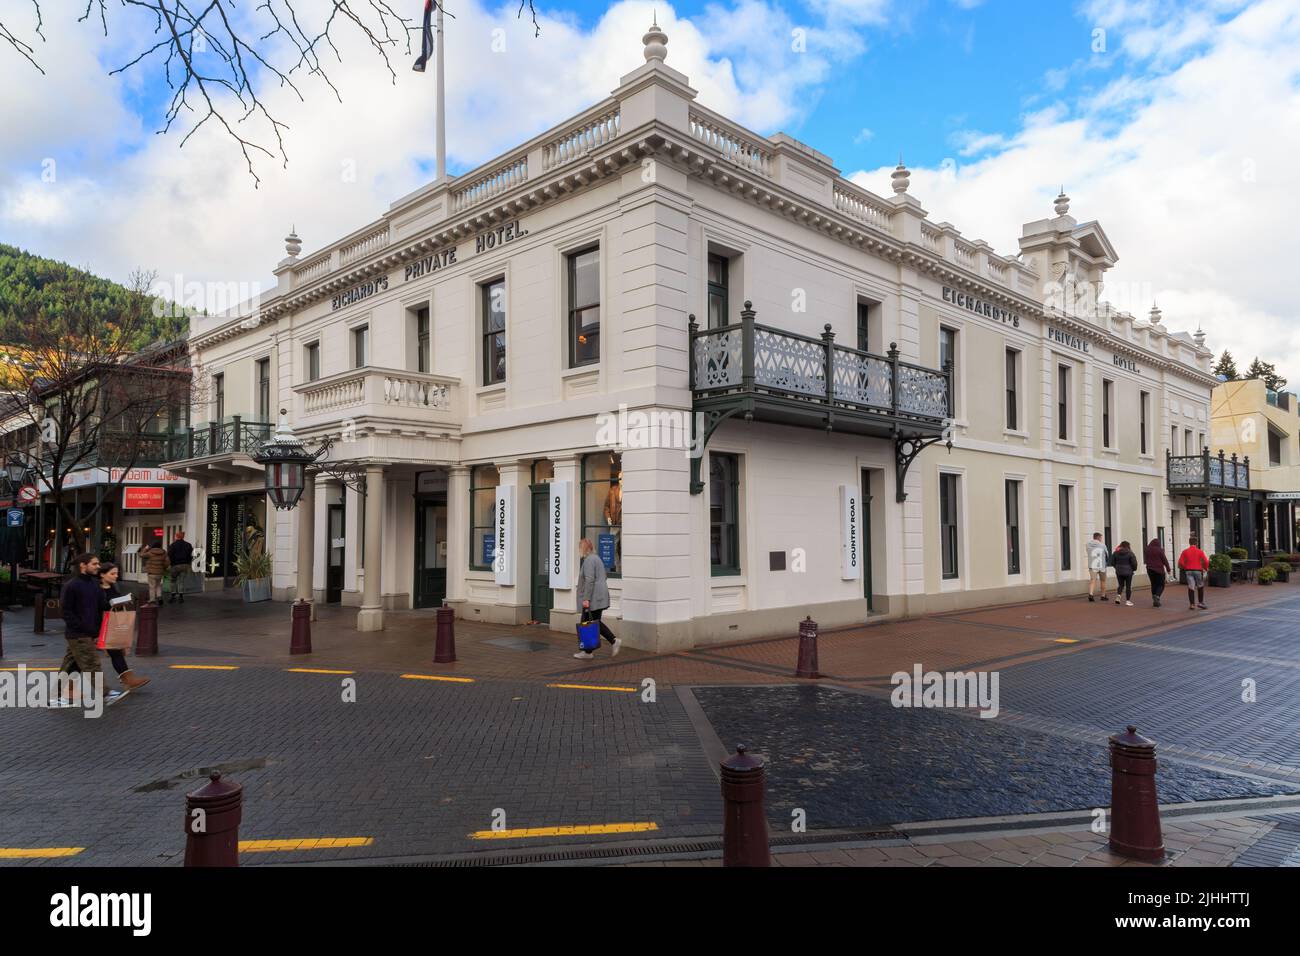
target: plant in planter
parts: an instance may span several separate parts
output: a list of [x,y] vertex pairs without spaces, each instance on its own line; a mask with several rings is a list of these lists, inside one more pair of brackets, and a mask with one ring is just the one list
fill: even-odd
[[1284,556],[1281,560],[1286,561],[1290,566],[1292,571],[1300,571],[1300,554],[1296,554],[1292,553]]
[[1271,585],[1277,577],[1277,573],[1272,566],[1267,566],[1258,571],[1258,583],[1262,585]]
[[1228,554],[1220,552],[1211,556],[1209,562],[1208,584],[1212,587],[1226,588],[1230,586],[1232,566],[1231,559]]
[[240,549],[235,558],[236,581],[242,588],[245,601],[249,603],[271,600],[271,577],[273,566],[271,557],[267,554],[259,541],[249,550]]
[[1227,552],[1231,560],[1246,560],[1250,553],[1244,548],[1234,547]]
[[1276,572],[1276,580],[1283,583],[1289,582],[1289,575],[1291,572],[1291,565],[1283,561],[1276,561],[1266,566]]

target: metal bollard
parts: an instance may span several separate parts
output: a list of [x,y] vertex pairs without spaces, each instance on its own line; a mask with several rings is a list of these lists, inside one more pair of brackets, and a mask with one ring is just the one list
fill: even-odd
[[1113,735],[1109,738],[1112,784],[1110,850],[1118,854],[1142,860],[1160,860],[1165,856],[1155,778],[1157,767],[1154,742],[1138,735],[1134,726],[1129,726],[1124,734]]
[[139,608],[137,613],[138,629],[135,652],[136,656],[154,656],[158,654],[157,628],[158,606],[151,603],[146,603]]
[[746,867],[770,867],[768,827],[764,812],[765,766],[762,761],[747,754],[744,744],[737,746],[735,755],[721,763],[721,793],[724,801],[723,866]]
[[817,646],[818,626],[809,616],[799,626],[798,662],[795,677],[800,678],[819,678]]
[[445,603],[436,610],[436,637],[434,663],[452,663],[456,662],[454,624],[455,615],[454,610]]
[[33,603],[34,617],[33,631],[37,634],[45,633],[45,604],[46,598],[43,590],[39,589],[33,589],[39,592],[33,595],[34,599]]
[[292,655],[312,653],[311,632],[311,619],[313,607],[312,603],[304,600],[299,600],[292,606],[292,619],[291,640],[289,652]]
[[220,771],[210,773],[210,782],[201,788],[186,795],[185,830],[187,834],[184,867],[238,867],[239,826],[242,818],[242,784],[223,781]]

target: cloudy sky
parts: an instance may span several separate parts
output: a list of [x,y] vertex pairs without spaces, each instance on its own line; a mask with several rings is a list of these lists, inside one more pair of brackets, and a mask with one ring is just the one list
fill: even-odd
[[[1064,184],[1077,219],[1099,219],[1120,252],[1105,297],[1140,316],[1157,301],[1171,329],[1205,328],[1215,352],[1230,348],[1243,368],[1258,353],[1300,386],[1300,300],[1289,261],[1300,216],[1300,0],[847,0],[595,3],[539,0],[541,36],[516,16],[518,1],[448,0],[448,162],[454,174],[474,167],[603,98],[641,59],[641,36],[654,12],[669,36],[669,64],[687,74],[704,104],[764,134],[784,130],[831,156],[845,174],[883,195],[900,153],[913,171],[911,191],[931,214],[1004,253],[1014,253],[1022,222],[1051,215],[1051,199]],[[42,0],[44,40],[34,36],[33,0],[0,0],[0,25],[30,42],[43,74],[0,40],[0,240],[121,280],[138,268],[191,281],[267,283],[292,225],[310,251],[377,217],[391,201],[432,179],[434,148],[433,74],[413,74],[404,44],[391,53],[396,78],[356,30],[336,34],[340,60],[323,60],[338,96],[319,78],[296,73],[297,92],[261,68],[253,80],[271,115],[282,122],[287,160],[254,154],[257,187],[235,143],[211,121],[180,144],[203,114],[195,100],[163,134],[170,92],[160,57],[111,75],[154,43],[153,21],[109,3],[107,38],[98,19],[78,24],[79,2]],[[226,1],[251,37],[267,31],[253,0]],[[245,138],[276,150],[275,136],[256,115],[238,126]],[[288,68],[292,50],[275,38],[258,47],[271,64]],[[329,7],[321,0],[294,0],[306,23]],[[402,13],[418,17],[421,0],[389,0]]]

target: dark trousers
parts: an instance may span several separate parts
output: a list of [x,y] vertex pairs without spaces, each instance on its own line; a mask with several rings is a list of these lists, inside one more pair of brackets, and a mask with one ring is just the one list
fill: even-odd
[[130,669],[125,657],[124,651],[120,649],[107,649],[106,651],[111,661],[116,673],[120,675]]
[[612,645],[616,639],[615,636],[605,623],[601,620],[601,616],[604,609],[589,609],[584,612],[590,619],[598,623],[600,636]]
[[1131,600],[1133,575],[1131,574],[1117,574],[1117,588],[1116,595],[1117,601],[1121,596],[1126,600]]
[[1165,572],[1148,568],[1147,573],[1151,586],[1153,600],[1159,600],[1162,596],[1164,592],[1166,584],[1166,577]]

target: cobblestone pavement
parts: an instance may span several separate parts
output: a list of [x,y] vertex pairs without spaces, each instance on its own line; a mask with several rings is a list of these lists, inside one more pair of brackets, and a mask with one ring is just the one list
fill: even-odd
[[[0,848],[85,847],[75,858],[12,861],[28,865],[176,863],[183,846],[183,793],[200,781],[199,769],[220,766],[247,788],[242,839],[370,838],[368,846],[245,855],[245,864],[395,858],[482,850],[467,834],[489,828],[499,808],[509,829],[654,823],[653,833],[599,835],[559,833],[510,841],[512,847],[641,840],[717,838],[721,810],[713,764],[720,743],[745,742],[771,759],[773,825],[788,833],[790,808],[804,807],[811,830],[1106,805],[1105,737],[1133,721],[1160,744],[1162,801],[1300,792],[1297,642],[1290,622],[1300,616],[1300,586],[1215,591],[1210,612],[1092,605],[1073,599],[962,612],[822,634],[820,683],[793,679],[797,639],[792,635],[656,657],[628,648],[617,659],[575,662],[569,634],[457,621],[457,664],[433,665],[434,618],[430,612],[391,612],[381,634],[357,634],[354,609],[320,608],[310,655],[288,656],[289,607],[204,595],[161,609],[158,656],[132,662],[155,681],[92,721],[67,711],[1,710]],[[928,670],[997,669],[1003,712],[993,721],[951,711],[897,710],[886,704],[889,675],[918,663]],[[4,616],[4,667],[56,665],[64,649],[59,620],[43,636],[31,633],[31,609]],[[1292,861],[1294,846],[1285,823],[1269,819],[1256,828],[1259,866]],[[342,703],[341,680],[357,679],[357,703]],[[469,678],[473,683],[415,680],[403,674]],[[1240,702],[1245,679],[1255,680],[1256,703]],[[633,692],[654,681],[655,704]],[[349,675],[293,672],[289,669],[352,671]]]

